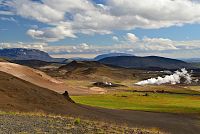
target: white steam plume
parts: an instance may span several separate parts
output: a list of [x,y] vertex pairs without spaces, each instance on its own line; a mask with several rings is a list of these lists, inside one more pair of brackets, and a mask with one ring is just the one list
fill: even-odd
[[183,81],[181,80],[185,80],[183,82],[186,84],[190,84],[192,81],[191,75],[188,72],[184,67],[183,69],[180,70],[182,71],[175,71],[175,73],[171,75],[167,75],[164,77],[151,78],[147,80],[141,81],[134,84],[139,85],[148,85],[146,84],[156,85],[167,84],[165,83],[174,84],[180,83]]

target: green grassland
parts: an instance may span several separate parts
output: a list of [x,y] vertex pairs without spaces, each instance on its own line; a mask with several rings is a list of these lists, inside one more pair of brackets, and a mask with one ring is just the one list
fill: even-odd
[[118,109],[138,110],[145,111],[159,112],[180,113],[193,113],[200,114],[200,96],[196,96],[177,94],[172,94],[152,93],[148,93],[148,96],[143,96],[146,94],[144,93],[123,92],[115,92],[117,93],[112,93],[100,95],[96,95],[78,96],[71,96],[72,98],[75,102],[87,105],[101,107],[105,108]]

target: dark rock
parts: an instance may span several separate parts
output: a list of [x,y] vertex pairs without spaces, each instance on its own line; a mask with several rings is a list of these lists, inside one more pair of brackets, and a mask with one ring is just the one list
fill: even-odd
[[67,91],[66,90],[63,94],[64,97],[69,101],[73,103],[75,103],[70,97]]
[[150,94],[146,93],[142,96],[150,96],[148,95]]

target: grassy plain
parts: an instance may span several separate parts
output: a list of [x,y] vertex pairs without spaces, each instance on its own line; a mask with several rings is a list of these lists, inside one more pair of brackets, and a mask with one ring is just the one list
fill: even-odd
[[92,106],[108,108],[113,109],[118,109],[137,110],[146,111],[159,112],[180,113],[193,113],[200,114],[200,96],[194,96],[182,94],[171,94],[153,93],[149,93],[148,92],[146,97],[145,95],[146,93],[142,93],[122,92],[114,92],[116,93],[112,93],[100,95],[96,95],[76,96],[71,96],[72,98],[75,102],[83,104]]

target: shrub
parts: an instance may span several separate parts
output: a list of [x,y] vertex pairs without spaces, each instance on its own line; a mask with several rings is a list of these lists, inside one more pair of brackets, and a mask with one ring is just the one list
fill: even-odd
[[76,125],[80,124],[81,121],[80,118],[76,118],[74,122]]

